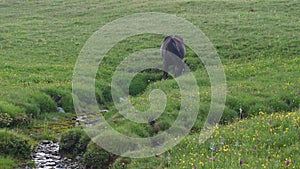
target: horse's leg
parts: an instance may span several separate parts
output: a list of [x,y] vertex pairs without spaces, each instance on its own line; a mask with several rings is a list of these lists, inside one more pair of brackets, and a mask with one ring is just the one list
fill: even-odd
[[181,60],[178,66],[179,75],[182,75],[184,70],[184,63],[181,61],[183,60]]
[[174,66],[174,76],[177,77],[183,74],[184,69],[184,65],[182,61],[181,61],[175,65]]
[[164,80],[168,78],[168,69],[169,69],[167,64],[165,62],[164,67],[164,69],[163,72],[164,70],[163,77]]
[[162,80],[163,78],[165,81],[168,77],[168,73],[164,71],[163,76]]
[[173,71],[174,77],[177,77],[178,75],[178,69],[177,65],[174,65],[173,67]]

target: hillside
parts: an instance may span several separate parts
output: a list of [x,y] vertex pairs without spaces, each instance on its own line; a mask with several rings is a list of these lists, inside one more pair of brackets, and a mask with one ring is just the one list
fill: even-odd
[[147,159],[133,160],[126,168],[153,168],[150,166],[161,166],[159,168],[212,168],[297,168],[299,165],[299,145],[300,141],[299,128],[299,110],[298,112],[280,113],[273,113],[268,115],[263,112],[259,112],[260,115],[246,119],[237,119],[234,123],[224,126],[218,126],[213,135],[203,144],[199,144],[199,134],[194,133],[185,138],[182,142],[173,149],[161,156]]
[[[204,63],[200,60],[192,49],[188,46],[185,60],[194,75],[198,85],[200,98],[198,115],[196,121],[187,137],[171,150],[159,156],[140,160],[118,158],[106,152],[100,157],[111,158],[105,165],[117,168],[124,162],[128,168],[175,168],[179,166],[183,168],[219,168],[238,167],[261,168],[294,167],[299,166],[299,138],[300,72],[299,68],[300,62],[300,31],[299,12],[300,5],[298,1],[259,0],[205,1],[169,0],[165,1],[151,0],[131,0],[119,1],[115,0],[95,1],[89,0],[84,2],[77,0],[66,2],[60,0],[28,1],[19,1],[14,0],[0,2],[0,114],[0,161],[4,168],[28,165],[33,167],[30,157],[30,151],[25,148],[18,152],[16,147],[33,147],[43,140],[59,141],[62,137],[73,142],[89,162],[88,155],[98,150],[78,128],[73,129],[75,125],[76,113],[73,106],[72,83],[75,65],[79,55],[85,44],[92,35],[103,26],[117,19],[131,14],[147,12],[158,12],[172,14],[185,19],[203,32],[214,46],[223,65],[226,78],[226,99],[225,108],[217,130],[211,139],[202,144],[198,144],[198,138],[209,111],[211,99],[211,82]],[[140,124],[124,118],[118,111],[112,100],[111,91],[111,82],[113,74],[124,58],[144,49],[154,48],[159,49],[164,37],[160,34],[144,33],[123,39],[107,52],[96,74],[95,95],[100,109],[109,111],[103,117],[118,131],[132,137],[148,137],[157,135],[173,125],[180,110],[181,95],[176,79],[161,80],[162,71],[148,69],[136,75],[129,86],[130,100],[137,110],[144,111],[150,107],[149,96],[155,88],[165,92],[167,101],[166,108],[153,127],[146,123]],[[217,147],[222,139],[224,144],[221,148],[210,151],[212,140]],[[83,142],[72,141],[72,132],[83,138]],[[120,77],[120,82],[125,82],[129,75]],[[58,106],[67,113],[57,113]],[[74,148],[68,155],[78,155]]]

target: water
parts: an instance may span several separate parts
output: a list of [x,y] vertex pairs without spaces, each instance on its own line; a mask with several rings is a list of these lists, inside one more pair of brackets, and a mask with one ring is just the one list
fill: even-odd
[[48,140],[44,140],[44,141],[38,144],[37,151],[33,156],[33,161],[34,161],[36,165],[36,169],[82,169],[83,167],[77,162],[67,158],[66,157],[62,158],[59,153],[59,144]]

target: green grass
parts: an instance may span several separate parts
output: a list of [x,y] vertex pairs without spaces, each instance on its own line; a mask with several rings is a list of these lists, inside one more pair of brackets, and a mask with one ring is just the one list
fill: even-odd
[[[204,1],[166,0],[168,1],[148,0],[140,1],[136,0],[126,1],[109,0],[97,2],[91,0],[83,2],[78,0],[66,2],[60,0],[30,1],[13,1],[0,1],[0,56],[1,60],[0,69],[0,113],[13,120],[8,124],[2,117],[0,121],[0,127],[10,127],[10,130],[21,131],[37,140],[46,139],[56,139],[56,133],[64,131],[74,125],[74,116],[70,114],[62,115],[55,113],[55,106],[61,106],[68,112],[74,113],[71,92],[73,71],[79,52],[89,37],[101,27],[107,23],[126,15],[141,12],[162,12],[172,14],[186,19],[202,30],[214,45],[223,63],[227,82],[227,98],[225,108],[221,122],[222,126],[219,131],[230,146],[238,140],[242,142],[239,138],[228,138],[232,134],[229,128],[241,124],[252,126],[264,117],[271,118],[272,116],[264,115],[255,117],[261,111],[268,114],[274,112],[298,112],[300,101],[300,79],[299,75],[300,53],[299,43],[300,31],[299,13],[300,3],[295,0],[284,1],[274,0],[261,1],[261,0]],[[159,48],[163,38],[161,35],[145,34],[125,39],[108,52],[97,74],[96,93],[100,106],[111,111],[104,116],[116,129],[129,135],[147,137],[156,134],[172,125],[180,108],[178,87],[174,80],[160,81],[161,72],[144,72],[135,77],[130,89],[132,95],[130,99],[138,110],[146,110],[149,106],[148,97],[152,89],[159,88],[167,93],[168,103],[165,111],[157,121],[160,130],[149,128],[148,124],[137,124],[124,119],[118,113],[111,101],[110,90],[110,83],[111,77],[117,66],[125,57],[134,52],[147,48],[154,47]],[[299,160],[292,156],[297,155],[296,149],[299,145],[299,140],[295,139],[280,150],[280,157],[270,157],[268,163],[263,161],[266,154],[272,156],[277,153],[272,149],[261,151],[249,152],[253,144],[248,140],[243,147],[230,153],[215,153],[216,163],[209,161],[211,154],[208,149],[210,141],[203,144],[191,143],[191,148],[183,150],[189,141],[198,136],[209,109],[210,99],[210,82],[202,63],[197,59],[192,51],[188,48],[186,60],[196,77],[199,88],[201,100],[199,114],[191,133],[182,143],[170,151],[172,160],[169,169],[178,166],[192,168],[195,164],[199,169],[204,162],[206,168],[216,167],[233,168],[245,167],[256,168],[263,168],[262,163],[272,167],[283,167],[285,160],[292,160],[291,166],[297,166]],[[161,162],[165,159],[161,155],[158,160],[149,159],[135,160],[128,164],[129,168],[148,166],[148,168],[167,167]],[[248,130],[240,130],[241,135],[253,135],[258,126],[263,127],[261,123]],[[203,159],[195,158],[190,153],[198,155],[198,151],[203,151]],[[235,122],[242,109],[242,118],[249,118],[240,122]],[[283,140],[279,140],[278,144],[289,141],[288,136],[283,133]],[[266,145],[256,145],[265,148],[272,145],[268,142],[262,142]],[[296,135],[298,131],[290,130],[291,135]],[[238,159],[243,159],[243,165],[239,166]],[[6,166],[10,165],[12,160],[8,159]],[[261,132],[267,136],[267,129]],[[286,125],[292,130],[292,125]],[[263,135],[262,140],[268,138]],[[245,149],[249,150],[245,152],[240,149]],[[234,152],[242,154],[237,156]],[[180,159],[185,160],[184,165]]]
[[[297,110],[299,107],[300,99],[298,91],[299,91],[299,79],[294,77],[296,71],[297,73],[296,64],[300,64],[300,59],[296,58],[288,60],[277,57],[277,61],[265,59],[264,61],[255,59],[250,62],[242,62],[238,63],[234,62],[229,66],[225,65],[225,69],[227,77],[227,95],[226,106],[220,123],[223,124],[231,123],[233,119],[241,116],[238,112],[242,111],[242,117],[255,116],[260,110],[268,113],[275,112]],[[177,116],[177,114],[180,109],[180,101],[181,97],[177,86],[175,80],[169,80],[165,81],[156,82],[148,86],[147,90],[139,96],[131,97],[132,104],[136,106],[136,109],[146,111],[149,107],[149,102],[148,98],[150,93],[153,89],[162,89],[167,95],[168,103],[164,112],[156,122],[168,122],[170,127]],[[200,108],[197,121],[193,128],[194,131],[200,131],[209,110],[210,100],[210,85],[208,77],[203,70],[194,72],[198,81],[201,101]],[[112,107],[110,113],[105,116],[112,122],[111,125],[118,126],[117,123],[121,126],[126,125],[125,129],[128,133],[130,126],[135,126],[135,130],[149,130],[148,126],[136,124],[127,120],[117,113],[117,110]],[[284,65],[291,65],[288,67]]]
[[68,113],[50,113],[40,116],[39,118],[32,120],[31,124],[26,128],[21,129],[24,133],[25,134],[30,135],[33,139],[38,141],[41,140],[48,140],[57,141],[59,140],[58,133],[61,133],[75,126],[75,123],[76,115]]
[[[224,63],[231,63],[230,57],[247,61],[255,58],[260,59],[273,59],[279,57],[288,59],[295,58],[299,52],[298,43],[299,30],[298,13],[296,9],[299,4],[295,1],[273,1],[182,1],[163,1],[145,1],[137,3],[126,1],[122,4],[112,1],[106,1],[99,3],[87,2],[83,4],[79,1],[65,2],[60,1],[24,2],[2,2],[1,18],[1,57],[2,61],[1,68],[1,81],[2,91],[8,91],[18,88],[38,88],[51,86],[55,87],[71,85],[73,67],[80,50],[89,36],[95,31],[108,22],[131,13],[152,11],[159,12],[175,13],[178,17],[183,17],[197,26],[204,32],[216,47]],[[253,8],[256,12],[248,12]],[[141,44],[139,49],[146,45]],[[161,42],[157,38],[156,42]]]
[[2,169],[7,169],[16,168],[18,165],[17,161],[10,157],[4,157],[0,156],[0,165]]
[[17,133],[17,132],[6,130],[8,129],[1,129],[0,132],[0,147],[1,145],[0,154],[3,156],[10,156],[16,158],[20,160],[25,159],[30,159],[31,155],[32,146],[36,143],[35,141],[31,139],[28,135],[24,135],[22,132],[22,131]]
[[[300,136],[299,134],[300,112],[282,113],[273,113],[268,115],[261,111],[258,116],[242,120],[236,120],[233,124],[222,126],[217,126],[217,128],[211,137],[203,144],[199,144],[199,134],[195,133],[188,136],[178,145],[168,152],[170,155],[169,161],[166,153],[159,156],[146,159],[134,159],[125,168],[170,168],[174,169],[185,168],[267,168],[297,168],[300,163],[299,150]],[[286,164],[289,159],[290,164]],[[243,164],[239,164],[241,160]]]

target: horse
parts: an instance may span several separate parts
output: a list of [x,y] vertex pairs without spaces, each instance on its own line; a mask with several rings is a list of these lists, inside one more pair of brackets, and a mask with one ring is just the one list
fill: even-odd
[[165,37],[165,38],[162,45],[161,46],[161,56],[163,60],[164,67],[163,70],[164,71],[163,75],[163,79],[167,79],[168,77],[169,66],[173,65],[173,73],[175,77],[177,77],[183,74],[184,70],[184,64],[182,60],[185,56],[186,55],[185,46],[182,38],[176,35],[172,35]]

